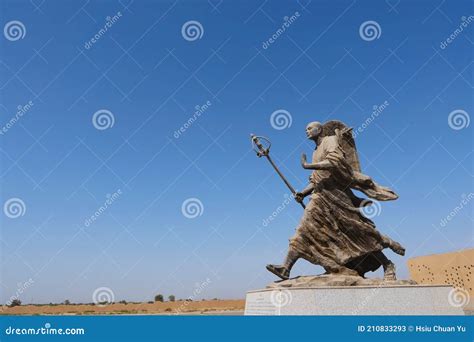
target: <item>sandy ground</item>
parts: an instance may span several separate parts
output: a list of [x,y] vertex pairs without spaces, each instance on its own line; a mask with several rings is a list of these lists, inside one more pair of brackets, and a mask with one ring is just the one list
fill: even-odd
[[109,315],[123,314],[126,315],[134,314],[147,315],[160,314],[158,315],[187,314],[220,314],[229,315],[234,314],[238,315],[242,314],[245,304],[245,300],[208,300],[206,301],[184,301],[168,302],[142,303],[133,303],[123,304],[115,303],[102,306],[86,304],[68,305],[25,305],[13,307],[9,307],[3,306],[0,310],[0,315]]
[[[146,303],[136,303],[120,304],[118,303],[101,306],[87,304],[67,305],[23,305],[10,308],[5,306],[0,308],[0,315],[177,315],[244,315],[245,300],[209,300],[207,301],[201,301],[187,302],[183,301],[169,302],[156,302],[152,304]],[[474,307],[465,308],[465,315],[474,315]]]

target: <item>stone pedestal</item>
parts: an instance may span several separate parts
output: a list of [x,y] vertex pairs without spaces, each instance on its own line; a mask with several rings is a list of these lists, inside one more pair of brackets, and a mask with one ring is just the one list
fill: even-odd
[[245,315],[464,315],[462,308],[455,305],[452,300],[452,287],[443,285],[387,285],[379,286],[372,285],[368,286],[336,286],[304,287],[276,287],[253,291],[249,291],[246,296]]

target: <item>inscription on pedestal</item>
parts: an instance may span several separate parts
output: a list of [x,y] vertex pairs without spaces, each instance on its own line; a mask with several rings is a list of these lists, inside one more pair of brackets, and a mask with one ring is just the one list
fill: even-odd
[[278,315],[278,308],[271,302],[271,298],[270,293],[272,292],[267,291],[263,292],[248,294],[245,309],[245,315]]
[[291,315],[463,315],[464,313],[461,307],[452,304],[452,287],[445,285],[401,285],[396,286],[361,286],[331,287],[268,289],[263,289],[259,291],[252,291],[247,293],[245,315],[264,315],[268,316]]

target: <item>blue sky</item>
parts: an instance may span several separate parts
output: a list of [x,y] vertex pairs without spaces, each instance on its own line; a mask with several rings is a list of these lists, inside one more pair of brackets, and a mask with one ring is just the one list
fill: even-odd
[[[400,257],[387,250],[387,255],[396,262],[400,277],[408,277],[407,258],[473,247],[473,207],[470,201],[444,227],[441,223],[472,191],[473,142],[472,125],[466,125],[473,111],[472,2],[458,1],[455,6],[443,1],[312,1],[308,2],[208,1],[53,1],[1,1],[1,26],[20,21],[20,37],[4,33],[1,40],[1,123],[4,128],[16,115],[18,105],[34,104],[0,136],[2,206],[10,199],[22,199],[24,206],[19,218],[4,210],[1,217],[1,302],[7,301],[30,277],[34,282],[19,296],[25,302],[91,302],[94,291],[104,286],[112,290],[115,300],[150,300],[157,292],[182,298],[193,295],[197,285],[208,282],[197,298],[244,298],[245,291],[263,287],[275,278],[265,270],[266,263],[280,263],[303,210],[292,202],[265,228],[261,222],[285,201],[286,188],[266,162],[257,158],[250,148],[250,132],[270,137],[273,157],[294,186],[301,190],[310,174],[299,166],[301,152],[309,155],[314,147],[305,139],[304,129],[307,122],[338,119],[357,129],[369,118],[373,119],[356,138],[363,171],[385,186],[391,186],[401,197],[395,202],[382,203],[380,212],[374,219],[379,229],[407,247],[407,257]],[[197,217],[189,218],[182,214],[182,202],[196,197],[203,206]],[[114,126],[98,130],[93,123],[94,112],[109,110]],[[285,110],[292,124],[274,129],[270,117],[277,110]],[[321,273],[321,269],[302,260],[294,267],[292,275]],[[377,22],[376,37],[361,35],[359,28],[367,21]],[[182,26],[197,20],[199,36],[182,36]],[[113,201],[90,225],[84,224],[112,195]],[[191,117],[197,119],[176,138],[175,134]],[[117,19],[104,32],[99,32],[115,14]],[[201,115],[195,115],[196,107],[209,104]],[[375,117],[372,109],[385,103],[383,110]],[[448,124],[451,112],[462,122]],[[97,33],[99,38],[88,48],[84,47]],[[280,35],[278,30],[292,17],[291,22]],[[275,35],[274,41],[265,49],[262,44]],[[442,48],[441,44],[452,34],[454,38]],[[462,32],[454,33],[465,22]]]

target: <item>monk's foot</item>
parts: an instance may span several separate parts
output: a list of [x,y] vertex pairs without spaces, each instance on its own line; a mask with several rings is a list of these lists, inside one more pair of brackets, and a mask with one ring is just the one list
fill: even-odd
[[393,281],[397,280],[396,276],[396,272],[395,265],[391,262],[385,266],[384,267],[384,280],[389,281]]
[[270,264],[266,266],[266,269],[282,279],[285,280],[289,279],[290,272],[285,266],[279,265],[274,265]]
[[405,249],[401,244],[397,242],[392,240],[390,247],[390,249],[397,254],[404,256],[405,254]]

